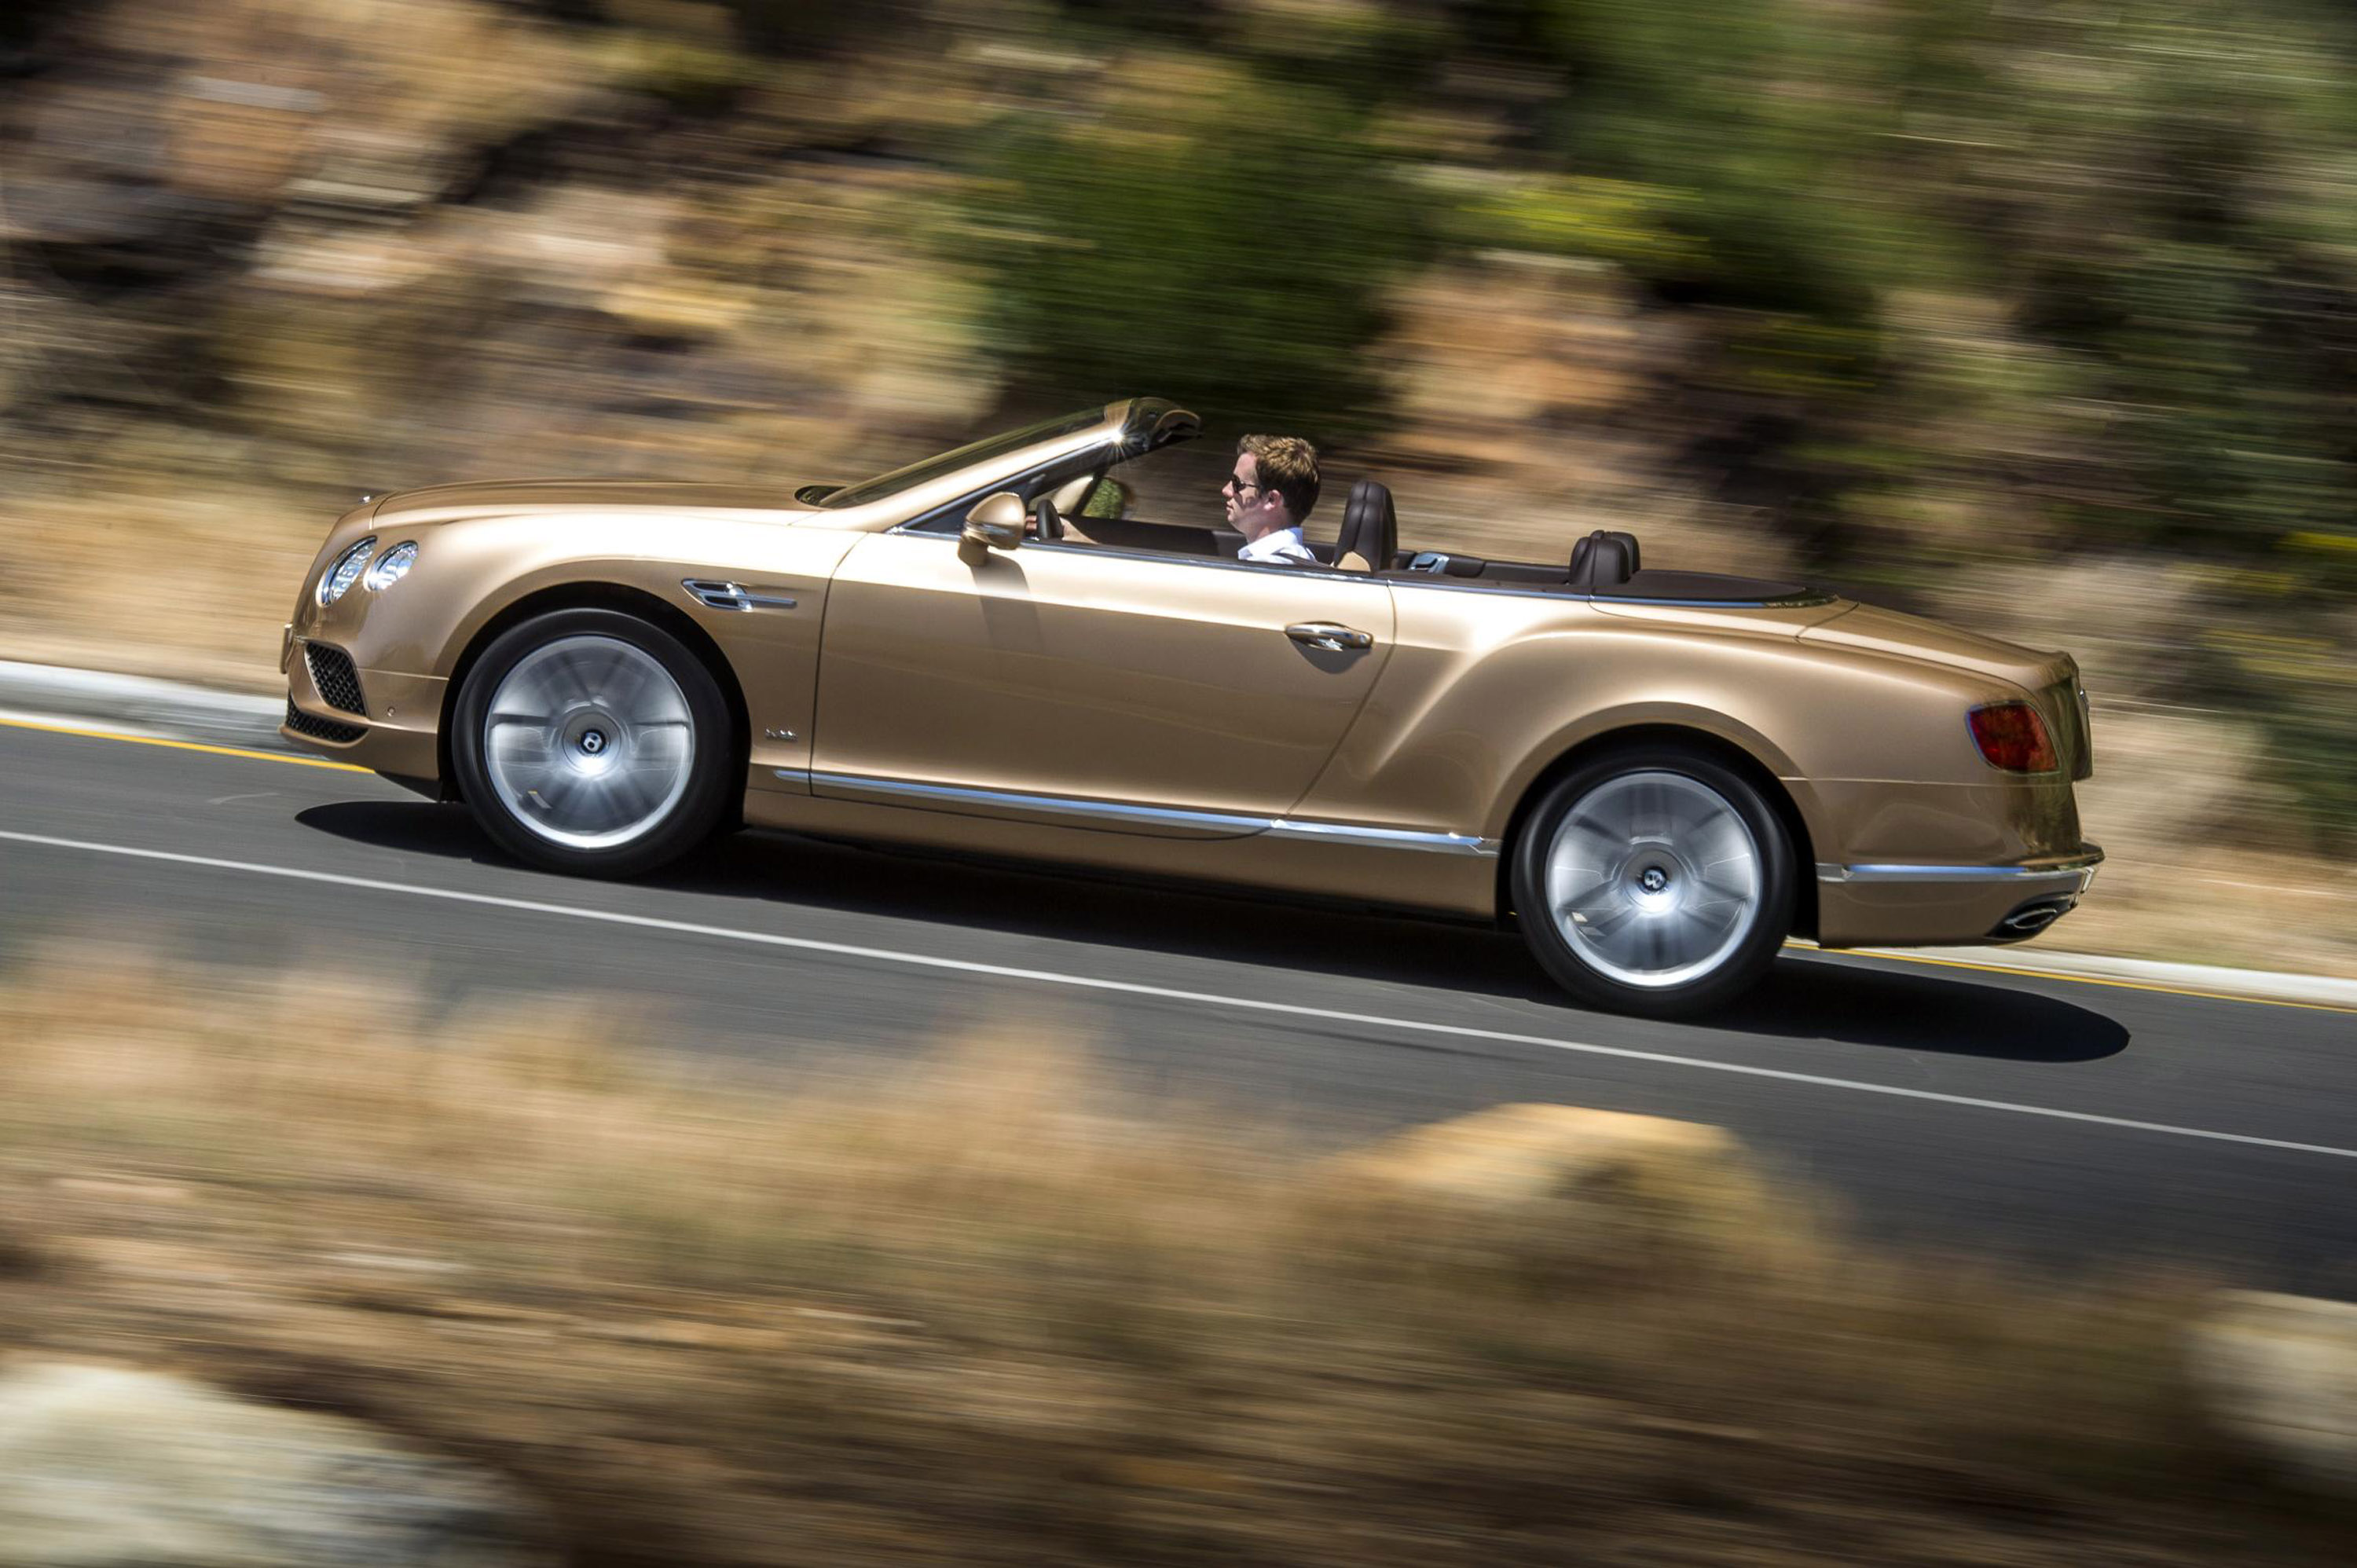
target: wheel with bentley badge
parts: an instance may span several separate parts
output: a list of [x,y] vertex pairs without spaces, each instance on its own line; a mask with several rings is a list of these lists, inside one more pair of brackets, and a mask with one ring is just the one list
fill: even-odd
[[475,663],[460,690],[451,736],[452,761],[464,796],[485,832],[516,857],[548,869],[589,875],[630,876],[652,870],[697,847],[726,818],[733,741],[728,706],[713,674],[676,637],[648,621],[619,611],[584,608],[542,614],[502,633]]
[[1697,747],[1652,746],[1621,750],[1584,762],[1546,789],[1512,848],[1512,894],[1526,942],[1549,974],[1583,1003],[1615,1011],[1661,1017],[1688,1015],[1722,1004],[1751,986],[1768,969],[1791,929],[1797,893],[1795,854],[1783,822],[1755,784]]

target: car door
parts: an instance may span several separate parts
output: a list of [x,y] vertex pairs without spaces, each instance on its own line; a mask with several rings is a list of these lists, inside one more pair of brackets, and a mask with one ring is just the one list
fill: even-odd
[[1038,542],[968,562],[953,534],[901,532],[864,538],[836,571],[823,631],[812,789],[817,794],[1171,836],[1232,836],[1254,831],[1300,800],[1351,725],[1390,650],[1394,621],[1390,588],[1366,576]]

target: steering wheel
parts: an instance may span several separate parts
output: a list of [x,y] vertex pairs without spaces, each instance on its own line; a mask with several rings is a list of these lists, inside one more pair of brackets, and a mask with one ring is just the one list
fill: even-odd
[[1033,514],[1036,537],[1043,541],[1061,541],[1065,536],[1065,528],[1060,515],[1051,497],[1043,494],[1034,502]]

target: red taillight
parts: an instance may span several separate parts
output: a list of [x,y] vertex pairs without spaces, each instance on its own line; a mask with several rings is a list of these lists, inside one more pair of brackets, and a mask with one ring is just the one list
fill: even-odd
[[1970,727],[1977,747],[1989,765],[2009,771],[2029,773],[2053,771],[2060,765],[2057,755],[2039,712],[2028,702],[1999,703],[1970,711]]

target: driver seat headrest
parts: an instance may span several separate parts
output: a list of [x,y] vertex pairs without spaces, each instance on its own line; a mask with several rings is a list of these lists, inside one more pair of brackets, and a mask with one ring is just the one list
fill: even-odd
[[1390,569],[1397,550],[1397,523],[1392,494],[1386,487],[1371,479],[1359,479],[1351,488],[1335,549],[1335,564],[1340,571],[1375,572]]
[[1609,587],[1625,584],[1640,568],[1640,549],[1634,535],[1628,532],[1598,530],[1575,542],[1570,561],[1569,584],[1582,587]]

